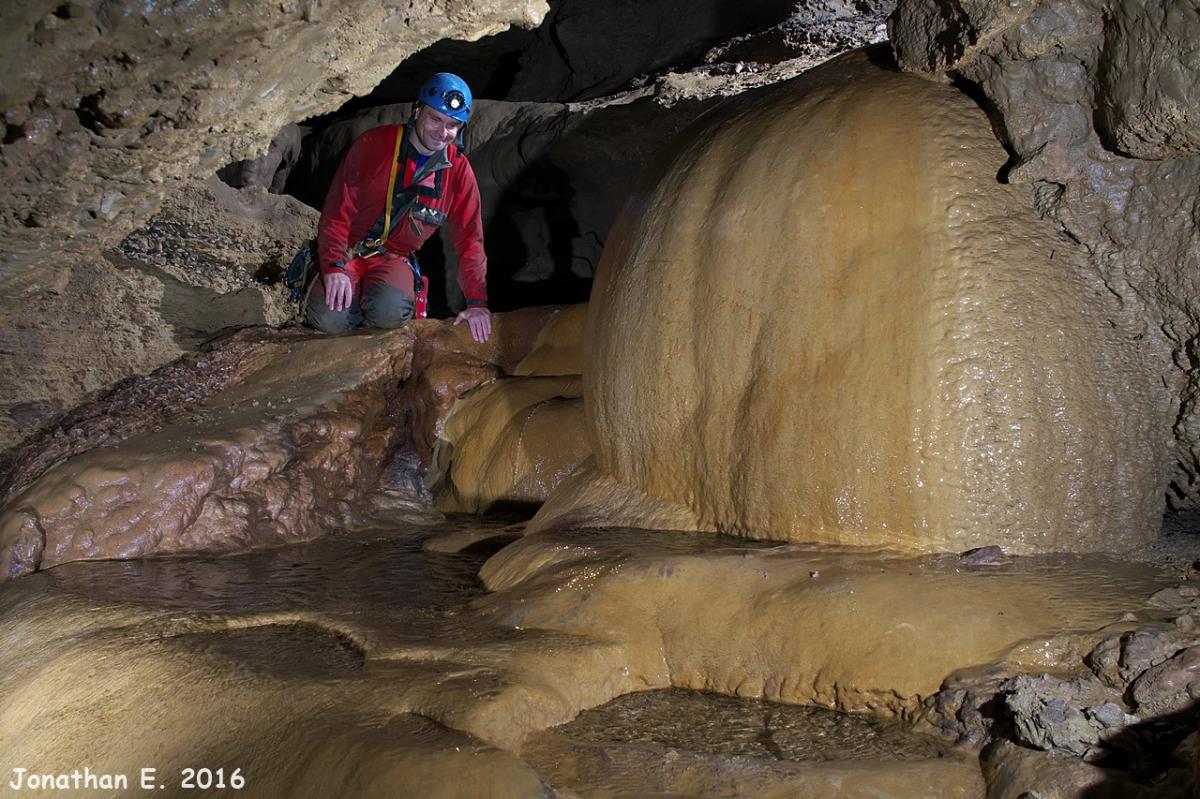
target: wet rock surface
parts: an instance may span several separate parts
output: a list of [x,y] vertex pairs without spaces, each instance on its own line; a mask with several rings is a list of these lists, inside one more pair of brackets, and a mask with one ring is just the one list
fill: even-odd
[[407,370],[411,332],[379,337],[369,349],[360,337],[296,339],[275,349],[244,382],[230,387],[155,430],[127,437],[118,446],[92,449],[55,466],[6,504],[0,517],[0,564],[6,580],[75,559],[133,557],[177,551],[231,551],[310,538],[341,525],[338,502],[357,501],[378,479],[387,454],[398,446],[398,432],[387,411]]
[[499,332],[486,344],[475,343],[464,331],[466,325],[426,322],[414,346],[412,377],[402,388],[402,401],[411,420],[411,444],[425,467],[429,466],[438,441],[442,438],[446,419],[461,396],[499,377],[516,373],[521,362],[537,346],[539,331],[556,315],[556,309],[547,307],[529,309],[496,316],[493,321]]
[[533,736],[521,747],[521,756],[556,786],[563,785],[585,797],[666,793],[711,796],[770,796],[975,797],[984,789],[977,765],[938,741],[915,734],[902,723],[811,708],[777,705],[698,692],[671,690],[628,695],[582,714],[571,723]]
[[287,335],[260,330],[242,331],[205,347],[143,377],[127,379],[91,402],[83,404],[60,417],[55,424],[5,453],[2,476],[3,498],[7,500],[54,464],[97,446],[111,445],[135,433],[148,431],[160,426],[175,413],[184,412],[223,389],[242,380],[248,372],[262,366],[271,351],[263,342],[278,338],[286,341]]
[[[496,316],[495,335],[485,346],[471,341],[466,327],[426,319],[401,330],[327,337],[303,330],[245,332],[148,378],[133,380],[107,397],[74,413],[66,430],[60,428],[14,454],[5,477],[8,499],[0,509],[0,549],[5,580],[71,560],[138,556],[184,551],[235,551],[316,537],[345,526],[350,510],[383,480],[419,485],[419,479],[388,473],[388,465],[401,462],[413,474],[421,465],[411,429],[434,430],[441,424],[437,414],[422,416],[413,410],[424,388],[435,395],[429,406],[448,410],[460,392],[517,367],[530,350],[551,309]],[[426,359],[436,350],[445,369],[457,359],[475,364],[476,382],[441,385]],[[425,498],[415,515],[436,515]],[[409,377],[415,360],[422,379],[400,384]],[[411,462],[398,457],[402,450],[412,450]]]
[[[937,688],[940,671],[999,654],[1017,671],[1046,661],[1055,631],[1097,628],[1129,609],[1146,613],[1144,598],[1164,587],[1161,571],[1109,559],[1015,559],[1006,573],[957,570],[955,557],[914,559],[881,552],[755,545],[741,540],[640,531],[582,531],[555,539],[522,539],[500,560],[525,563],[524,578],[489,593],[477,578],[485,552],[434,553],[433,538],[504,534],[504,528],[459,521],[419,523],[407,516],[408,498],[385,491],[370,495],[354,525],[338,536],[248,554],[63,564],[0,588],[0,686],[9,698],[0,711],[6,735],[0,755],[58,771],[85,754],[96,767],[120,771],[149,756],[165,772],[183,763],[158,747],[165,737],[185,757],[201,748],[242,766],[249,796],[324,796],[350,779],[361,796],[395,796],[397,791],[436,796],[604,796],[641,790],[723,797],[976,797],[984,791],[973,755],[907,730],[906,677],[875,693],[861,690],[874,679],[919,670],[917,697]],[[1073,796],[1065,786],[1127,785],[1129,771],[1097,768],[1072,756],[997,745],[983,755],[989,792],[1016,785],[1052,796]],[[750,701],[757,696],[796,700],[811,689],[821,705],[872,709],[860,717]],[[1012,685],[1067,690],[1090,702],[1093,688],[1028,672]],[[717,690],[743,699],[686,694],[664,703],[654,694],[622,695],[670,686]],[[812,678],[769,671],[783,664],[799,668],[824,660]],[[962,615],[1005,612],[1003,625],[983,625]],[[102,718],[110,746],[99,746],[90,732]],[[892,638],[909,659],[879,650]],[[836,619],[827,610],[836,605],[852,611]]]
[[482,513],[505,507],[531,514],[564,479],[591,454],[583,412],[582,379],[578,375],[566,377],[521,377],[496,380],[461,397],[447,418],[435,453],[430,478],[438,481],[437,508],[446,511]]
[[438,428],[438,436],[424,480],[433,487],[437,508],[446,511],[477,513],[502,510],[528,517],[592,454],[583,409],[582,382],[582,330],[588,307],[580,305],[555,310],[545,323],[527,355],[507,374],[460,395]]
[[603,256],[588,320],[585,386],[598,472],[655,502],[674,503],[696,518],[695,526],[757,537],[946,551],[997,544],[1010,553],[1130,549],[1152,537],[1161,516],[1167,448],[1158,442],[1171,425],[1166,393],[1126,323],[1136,325],[1088,268],[1083,251],[1061,245],[1061,233],[1041,216],[1024,189],[995,181],[1006,157],[981,109],[958,90],[880,67],[870,52],[838,59],[710,117],[647,196],[632,202]]
[[1195,93],[1200,69],[1191,55],[1198,23],[1193,2],[1178,0],[1153,5],[1065,0],[1020,4],[958,3],[952,13],[935,0],[901,2],[889,26],[891,41],[903,68],[966,79],[985,97],[1010,158],[998,177],[1024,189],[1043,215],[1060,228],[1064,248],[1077,250],[1136,321],[1123,335],[1144,339],[1147,353],[1171,391],[1177,451],[1172,454],[1173,474],[1169,499],[1176,508],[1191,508],[1200,490],[1200,423],[1197,419],[1198,372],[1188,352],[1200,326],[1194,299],[1200,291],[1200,231],[1193,217],[1200,177],[1195,104],[1187,101]]

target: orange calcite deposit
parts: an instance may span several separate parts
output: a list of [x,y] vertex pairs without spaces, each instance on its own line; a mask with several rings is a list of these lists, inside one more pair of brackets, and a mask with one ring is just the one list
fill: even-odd
[[414,346],[412,377],[404,387],[402,396],[412,415],[412,444],[424,463],[428,463],[447,416],[459,397],[474,388],[502,375],[513,374],[536,341],[542,328],[555,314],[555,309],[546,307],[493,315],[494,336],[486,343],[473,342],[465,326],[448,323],[416,322],[412,326],[421,332]]
[[591,453],[585,426],[580,376],[517,378],[500,379],[479,388],[460,399],[446,421],[435,459],[449,461],[446,483],[438,497],[438,507],[445,511],[484,512],[498,505],[535,507]]
[[582,332],[588,306],[578,304],[555,311],[538,334],[531,350],[513,370],[513,376],[503,377],[461,395],[442,422],[427,482],[436,485],[438,507],[445,511],[480,512],[499,509],[530,510],[539,504],[592,454],[583,409],[582,386]]
[[[853,53],[777,87],[746,97],[728,116],[698,132],[648,198],[635,200],[609,241],[594,286],[586,335],[585,397],[599,474],[657,507],[673,503],[699,527],[761,538],[938,551],[997,544],[1012,552],[1120,550],[1145,542],[1157,532],[1167,478],[1169,403],[1156,371],[1140,362],[1124,323],[1128,313],[1088,267],[1082,250],[1037,212],[1030,187],[1006,185],[996,178],[1007,157],[982,110],[956,88],[884,69]],[[546,514],[570,512],[552,497]]]

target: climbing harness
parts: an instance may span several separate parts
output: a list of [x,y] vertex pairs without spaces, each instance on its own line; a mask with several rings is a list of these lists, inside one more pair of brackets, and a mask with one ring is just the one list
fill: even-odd
[[[350,256],[357,258],[370,258],[387,252],[387,240],[394,227],[407,218],[415,233],[420,233],[418,222],[439,227],[448,219],[446,214],[416,201],[421,189],[419,184],[429,176],[451,166],[443,152],[430,157],[417,170],[410,185],[397,193],[396,186],[404,138],[407,134],[407,126],[398,125],[383,215],[375,222],[365,238],[350,248]],[[315,278],[317,250],[315,241],[310,240],[305,242],[294,257],[286,272],[285,279],[292,301],[299,301],[311,279]],[[406,258],[414,276],[415,318],[426,318],[429,280],[420,271],[415,254],[409,254]],[[441,182],[439,174],[434,182]]]

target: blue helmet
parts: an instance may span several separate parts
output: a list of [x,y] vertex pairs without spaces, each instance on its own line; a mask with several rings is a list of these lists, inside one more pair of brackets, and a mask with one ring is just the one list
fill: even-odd
[[465,81],[453,73],[441,72],[433,75],[421,86],[416,101],[463,123],[468,121],[473,103],[471,91]]

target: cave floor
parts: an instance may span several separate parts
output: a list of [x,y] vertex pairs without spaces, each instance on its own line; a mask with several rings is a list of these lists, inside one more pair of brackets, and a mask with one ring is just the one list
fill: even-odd
[[71,563],[18,580],[0,589],[0,690],[8,698],[0,714],[0,768],[61,775],[80,768],[137,779],[142,768],[155,768],[162,796],[195,795],[182,785],[185,769],[237,770],[246,781],[238,796],[635,796],[980,796],[984,790],[976,755],[913,728],[921,703],[950,673],[1002,662],[1014,669],[1065,670],[1101,631],[1157,618],[1146,597],[1182,578],[1195,553],[1189,536],[1134,558],[1046,556],[968,567],[955,556],[912,557],[879,550],[765,544],[712,536],[615,529],[531,535],[492,555],[521,528],[462,519],[392,526],[377,518],[361,529],[293,546],[226,557],[199,556]]

